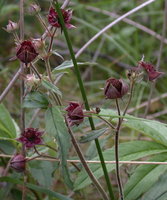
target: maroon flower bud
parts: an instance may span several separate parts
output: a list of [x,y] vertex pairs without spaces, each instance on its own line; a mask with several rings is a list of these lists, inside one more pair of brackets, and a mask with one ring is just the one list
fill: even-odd
[[16,55],[19,60],[27,65],[27,64],[31,62],[37,57],[38,53],[37,53],[33,44],[31,41],[26,40],[24,41],[19,45],[18,44]]
[[15,155],[11,160],[10,163],[10,167],[14,169],[18,172],[24,172],[26,167],[26,161],[25,157],[21,154],[19,154]]
[[[60,28],[61,26],[59,19],[58,14],[52,6],[49,11],[48,20],[49,23],[53,26],[57,28]],[[71,10],[67,10],[61,9],[62,14],[64,19],[64,22],[66,26],[66,28],[71,29],[71,28],[75,28],[76,27],[71,24],[70,23],[72,16],[72,12]]]
[[104,90],[104,93],[107,99],[114,99],[121,98],[127,93],[129,88],[127,84],[121,79],[109,78],[106,82]]
[[76,102],[69,102],[69,104],[67,108],[65,109],[68,113],[67,114],[67,119],[70,126],[77,125],[78,125],[83,122],[84,118],[83,110],[82,105]]
[[14,21],[9,20],[7,25],[6,28],[6,30],[4,27],[5,30],[10,33],[17,30],[19,27],[18,23],[12,22]]
[[31,148],[35,146],[35,145],[39,145],[44,143],[43,142],[42,138],[41,138],[44,132],[40,131],[37,130],[39,129],[31,128],[27,128],[27,130],[26,128],[22,134],[21,132],[21,136],[16,140],[24,144],[26,148]]
[[152,81],[156,79],[161,75],[164,73],[162,72],[156,71],[153,65],[152,64],[141,61],[140,63],[139,61],[139,65],[145,69],[148,75],[149,80]]

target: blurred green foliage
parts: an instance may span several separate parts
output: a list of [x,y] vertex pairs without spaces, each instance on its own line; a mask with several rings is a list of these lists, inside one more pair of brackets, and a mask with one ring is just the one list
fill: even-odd
[[[130,67],[136,66],[143,54],[146,61],[151,62],[156,65],[160,47],[160,40],[140,29],[121,21],[92,43],[79,57],[77,61],[85,64],[80,66],[80,68],[87,92],[88,98],[92,106],[97,106],[107,108],[113,108],[113,103],[105,100],[101,88],[103,88],[105,80],[112,76],[118,78],[122,77],[126,79],[126,70]],[[105,14],[104,11],[115,13],[121,15],[127,12],[144,1],[138,0],[111,0],[72,0],[70,7],[73,11],[73,23],[77,28],[68,31],[75,51],[76,52],[93,36],[108,24],[116,19]],[[19,23],[19,0],[0,0],[0,94],[3,91],[16,72],[19,68],[19,61],[10,61],[10,58],[14,57],[16,49],[12,34],[7,33],[2,27],[6,27],[9,19]],[[162,31],[164,10],[164,1],[155,1],[155,2],[133,14],[128,18],[154,31],[158,34],[162,35]],[[30,185],[31,193],[27,199],[32,199],[33,191],[39,200],[43,197],[34,191],[40,191],[41,188],[33,189],[35,184],[41,182],[43,186],[49,187],[52,180],[52,173],[56,172],[56,179],[58,187],[55,191],[59,191],[64,194],[67,190],[57,169],[58,165],[53,167],[52,164],[39,163],[31,170],[35,177],[30,177],[30,181],[34,186]],[[63,103],[66,104],[71,100],[77,100],[81,101],[80,91],[72,68],[68,68],[57,85],[60,89],[63,95]],[[20,80],[18,80],[3,102],[19,126],[20,108]],[[28,7],[32,1],[28,0],[25,3],[25,39],[34,38],[38,38],[43,34],[44,30],[36,17],[28,14]],[[133,96],[132,107],[133,107],[148,99],[148,95],[150,91],[150,83],[141,80],[135,87],[135,91]],[[63,34],[59,34],[54,40],[53,50],[62,55],[65,61],[70,60],[70,56],[64,38]],[[165,74],[157,82],[153,97],[157,97],[166,92],[166,88],[167,80]],[[167,102],[161,98],[158,102],[150,107],[149,114],[158,112],[167,108]],[[41,5],[41,15],[47,24],[47,15],[50,4],[49,0],[36,1]],[[167,51],[167,44],[165,43],[163,48],[160,67],[160,71],[167,72],[166,67],[167,59],[166,55]],[[14,144],[4,140],[0,145],[1,152],[10,153],[14,151]],[[51,61],[52,70],[63,63],[62,59],[56,55],[52,55]],[[76,199],[87,198],[87,193],[95,191],[90,187],[75,195]],[[128,136],[131,140],[135,137],[136,131],[129,131],[129,129],[124,129],[124,135]],[[41,73],[45,71],[44,63],[42,60],[37,63],[37,68]],[[40,113],[40,117],[33,122],[39,124],[39,126],[44,127],[44,120],[39,122],[39,118],[44,118],[44,113]],[[18,199],[21,195],[19,190],[12,189],[11,194]],[[30,120],[33,112],[26,109],[26,118]],[[143,116],[144,108],[134,113],[137,116]],[[167,121],[166,120],[167,115],[163,115],[157,118],[163,122]],[[84,128],[87,124],[87,122],[81,127],[79,131],[84,132]],[[2,159],[1,164],[5,166],[8,160]],[[13,185],[9,185],[9,191],[4,191],[6,197]],[[112,139],[107,139],[109,146],[113,143]],[[41,169],[43,165],[48,168],[48,172]],[[125,106],[126,98],[121,102],[121,106]],[[94,193],[94,199],[98,199],[98,195]],[[46,182],[42,180],[48,175]],[[51,192],[46,189],[45,193],[48,194]],[[95,8],[102,9],[98,12]],[[43,173],[45,177],[37,177],[42,175]],[[86,144],[83,149],[87,149]],[[159,186],[155,184],[155,189]],[[149,192],[146,196],[151,196]],[[137,130],[139,133],[143,130]],[[164,137],[166,135],[162,132]]]

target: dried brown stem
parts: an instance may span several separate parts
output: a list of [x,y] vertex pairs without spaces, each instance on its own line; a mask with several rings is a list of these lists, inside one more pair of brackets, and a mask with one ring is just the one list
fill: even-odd
[[73,145],[79,157],[84,168],[92,181],[100,193],[104,200],[108,200],[108,197],[106,193],[103,189],[102,187],[92,172],[88,165],[80,148],[76,140],[70,127],[66,118],[65,117],[66,126],[67,124],[69,134],[70,134]]

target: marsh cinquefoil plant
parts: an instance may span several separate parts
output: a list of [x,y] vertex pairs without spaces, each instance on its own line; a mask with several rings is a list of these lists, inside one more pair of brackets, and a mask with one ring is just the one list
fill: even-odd
[[[58,1],[52,1],[47,16],[41,16],[41,9],[39,5],[35,4],[31,4],[28,9],[29,13],[38,19],[44,29],[44,33],[36,38],[28,37],[24,31],[24,19],[23,4],[20,4],[20,22],[17,23],[10,20],[5,29],[8,33],[12,33],[16,46],[15,55],[12,60],[17,59],[21,64],[16,78],[20,77],[22,90],[21,95],[21,121],[17,128],[13,119],[9,119],[10,127],[10,131],[15,133],[10,138],[15,148],[12,158],[8,162],[1,181],[10,182],[23,185],[22,199],[26,200],[26,190],[30,189],[33,194],[27,195],[29,199],[33,199],[35,194],[38,200],[44,197],[39,192],[44,193],[47,200],[47,195],[59,199],[72,199],[67,195],[62,195],[49,188],[41,187],[40,182],[41,174],[35,173],[42,168],[44,174],[51,177],[47,180],[54,184],[53,177],[55,178],[57,174],[61,175],[62,182],[66,185],[66,193],[73,191],[79,190],[92,182],[100,195],[99,199],[110,200],[122,199],[136,200],[142,193],[138,196],[131,199],[131,188],[123,190],[122,175],[120,172],[120,159],[127,159],[126,156],[132,160],[152,155],[146,147],[150,145],[161,149],[160,153],[165,151],[163,145],[159,147],[160,144],[143,141],[146,154],[142,153],[142,143],[136,141],[119,145],[119,137],[122,127],[126,125],[126,121],[129,117],[132,122],[129,126],[135,129],[135,120],[142,121],[140,118],[134,118],[126,114],[131,103],[133,95],[135,92],[135,87],[142,78],[145,72],[148,80],[153,82],[164,73],[157,71],[152,64],[144,61],[139,61],[136,67],[132,67],[127,73],[127,79],[111,77],[106,80],[103,91],[103,99],[113,106],[113,101],[116,107],[112,107],[112,113],[108,112],[111,108],[107,108],[107,115],[102,105],[95,109],[90,107],[86,92],[76,57],[73,50],[73,46],[68,33],[70,31],[75,31],[75,27],[72,22],[72,10],[65,8],[67,0],[60,9]],[[77,102],[75,98],[70,100],[66,107],[67,101],[63,98],[62,93],[57,86],[60,76],[64,75],[56,71],[51,64],[51,58],[55,55],[62,60],[62,56],[54,50],[53,44],[55,39],[59,39],[62,33],[65,37],[65,39],[69,52],[70,62],[64,62],[63,66],[65,69],[73,67],[82,98]],[[85,128],[87,125],[91,132],[81,137],[80,143],[95,142],[94,151],[97,151],[97,156],[89,157],[98,161],[99,164],[93,165],[89,165],[76,137],[76,133]],[[99,139],[107,130],[114,139],[114,148],[103,151]],[[74,148],[82,165],[76,164],[76,160],[71,158],[72,169],[68,165],[67,161],[68,157],[71,152],[71,146]],[[16,180],[6,178],[13,173],[8,166],[14,171],[21,173],[22,176],[16,175]],[[29,122],[25,121],[30,109],[37,109]],[[113,184],[115,179],[110,177],[110,173],[114,168],[116,173],[117,187]],[[44,62],[45,70],[40,70],[37,63]],[[34,125],[33,122],[38,116],[41,122],[40,125]],[[104,161],[115,161],[114,166],[110,167]],[[134,149],[136,143],[137,152],[128,152],[127,148]],[[104,175],[105,184],[97,179]],[[99,120],[103,124],[104,128],[100,129],[98,127]],[[13,79],[7,88],[12,88],[14,83]],[[1,108],[8,117],[9,115],[3,106]],[[48,166],[42,163],[46,161],[50,163]],[[124,107],[122,109],[121,102],[123,102]],[[132,157],[136,153],[138,157]],[[34,163],[38,166],[34,169]],[[20,28],[20,37],[18,32]],[[57,166],[51,163],[57,163]],[[124,144],[127,149],[123,148]],[[93,147],[91,143],[90,149]]]

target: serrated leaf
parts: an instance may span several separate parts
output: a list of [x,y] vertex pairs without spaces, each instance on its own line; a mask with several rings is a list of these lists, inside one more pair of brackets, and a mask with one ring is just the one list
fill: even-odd
[[8,111],[3,104],[0,104],[0,131],[1,129],[0,133],[0,137],[13,138],[15,138],[17,134],[16,131],[15,125],[13,120]]
[[[159,143],[160,143],[167,146],[167,129],[166,124],[164,124],[154,120],[149,120],[141,118],[134,117],[130,115],[126,115],[125,118],[124,122],[123,122],[122,126],[128,127],[139,132],[140,133],[142,133],[147,136],[151,138]],[[114,111],[110,109],[101,109],[100,115],[104,116],[107,115],[113,117],[111,118],[118,118],[118,116],[115,111]],[[113,121],[117,121],[118,120],[114,119]]]
[[[158,153],[167,152],[167,150],[165,146],[154,142],[146,141],[133,141],[129,142],[121,143],[119,147],[119,154],[120,160],[126,161],[129,160],[136,160],[140,158],[145,157],[149,155],[157,154]],[[74,186],[74,190],[78,190],[83,188],[88,185],[91,184],[91,180],[90,179],[84,170],[82,170],[78,175],[77,179],[75,181]],[[96,177],[97,178],[101,178],[99,177],[103,176],[103,172],[100,164],[89,164],[89,166]],[[115,160],[114,147],[112,148],[107,150],[103,152],[103,154],[105,161],[109,160],[111,161]],[[115,169],[115,164],[106,164],[106,165],[108,172],[110,172]],[[99,158],[97,157],[93,159],[95,160],[99,160]]]
[[67,159],[70,146],[70,137],[68,133],[68,131],[65,124],[64,119],[58,107],[52,107],[47,109],[45,116],[46,128],[46,132],[55,137],[58,143],[59,148],[60,152],[61,165],[62,169],[62,174],[64,178],[66,184],[71,188],[72,188],[73,184],[71,180],[70,179],[69,173],[67,165]]
[[41,93],[37,91],[33,91],[35,92],[31,92],[27,94],[24,100],[23,105],[24,108],[41,108],[46,109],[48,107],[49,103],[49,102],[46,95]]
[[[167,169],[167,165],[142,165],[138,167],[137,167],[134,172],[133,174],[128,181],[125,186],[125,199],[128,200],[135,200],[139,197],[150,188]],[[163,153],[155,156],[151,159],[149,160],[151,161],[162,162],[166,162],[167,160],[167,153]]]
[[82,135],[79,141],[81,143],[86,143],[91,141],[99,137],[104,134],[107,129],[105,128],[97,130],[96,130],[89,132],[91,133],[85,134],[83,137]]
[[43,86],[44,87],[49,90],[61,96],[62,96],[62,94],[59,89],[59,88],[55,86],[55,85],[48,81],[44,80],[41,81],[43,82],[41,82]]
[[[38,186],[33,184],[28,183],[24,184],[30,189],[46,194],[51,197],[54,197],[59,200],[72,200],[71,198],[67,197],[66,196],[56,192],[50,190],[43,187]],[[15,178],[7,177],[0,177],[0,182],[7,182],[16,184],[20,184],[23,185],[24,183],[24,182]]]
[[45,186],[44,187],[49,189],[51,187],[52,181],[53,177],[52,179],[52,174],[54,170],[54,168],[51,162],[45,161],[38,161],[37,160],[38,164],[37,163],[33,164],[31,164],[30,170],[31,174],[36,181],[37,179],[37,181],[41,186]]

